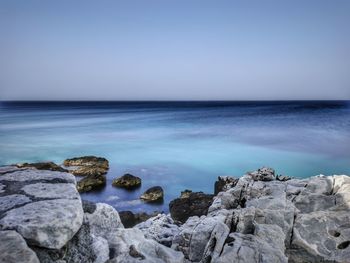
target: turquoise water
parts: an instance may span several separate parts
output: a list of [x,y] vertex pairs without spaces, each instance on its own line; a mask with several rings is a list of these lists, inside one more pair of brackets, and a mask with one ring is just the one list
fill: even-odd
[[[0,165],[21,162],[52,161],[62,163],[65,158],[86,155],[94,155],[106,157],[110,162],[107,186],[101,190],[83,194],[84,199],[107,202],[120,210],[145,211],[167,211],[169,201],[178,196],[181,190],[190,189],[196,191],[213,192],[213,186],[217,176],[224,175],[240,176],[246,172],[264,166],[270,166],[276,169],[277,173],[303,178],[319,174],[350,174],[350,102],[148,102],[103,102],[44,102],[18,103],[2,102],[0,106]],[[141,188],[131,192],[111,187],[111,180],[128,172],[141,177],[143,181]],[[161,185],[165,191],[165,199],[163,204],[152,205],[144,203],[137,198],[143,191],[154,185]]]

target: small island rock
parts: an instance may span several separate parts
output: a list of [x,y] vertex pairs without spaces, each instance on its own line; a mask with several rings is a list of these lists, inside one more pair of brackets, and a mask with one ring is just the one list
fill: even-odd
[[120,187],[128,189],[133,189],[141,186],[141,178],[134,176],[130,174],[126,174],[122,176],[113,180],[112,185],[118,187]]
[[150,202],[162,201],[164,196],[164,192],[161,186],[155,186],[150,188],[143,193],[140,198],[145,201]]

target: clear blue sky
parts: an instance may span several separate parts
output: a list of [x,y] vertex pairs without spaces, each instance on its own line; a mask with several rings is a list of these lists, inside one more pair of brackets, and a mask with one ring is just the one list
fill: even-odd
[[53,100],[96,99],[118,100],[127,99],[161,99],[180,100],[202,99],[206,100],[277,99],[350,99],[350,0],[304,0],[282,1],[278,0],[204,1],[127,0],[123,1],[66,1],[0,0],[0,99],[49,99]]

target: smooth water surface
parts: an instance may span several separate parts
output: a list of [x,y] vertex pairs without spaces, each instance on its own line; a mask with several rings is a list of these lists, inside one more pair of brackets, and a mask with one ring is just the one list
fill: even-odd
[[[106,202],[121,210],[144,211],[168,211],[168,202],[178,196],[181,190],[190,189],[197,191],[212,192],[215,179],[221,175],[241,176],[247,171],[264,166],[270,166],[276,169],[277,173],[298,177],[307,177],[319,174],[350,174],[350,103],[344,102],[29,102],[1,102],[0,107],[0,165],[22,162],[51,161],[62,163],[64,159],[77,156],[94,155],[106,157],[110,162],[107,186],[101,190],[82,194],[84,199]],[[142,187],[134,191],[128,191],[112,187],[111,180],[128,172],[142,178]],[[147,187],[161,185],[165,191],[165,199],[163,204],[145,204],[137,198]]]

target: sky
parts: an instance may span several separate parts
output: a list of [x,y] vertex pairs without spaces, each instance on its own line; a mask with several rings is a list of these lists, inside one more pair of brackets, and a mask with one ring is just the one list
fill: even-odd
[[72,1],[0,0],[0,100],[249,100],[350,99],[350,0],[295,0],[291,1],[269,0],[214,1],[198,0],[158,0]]

